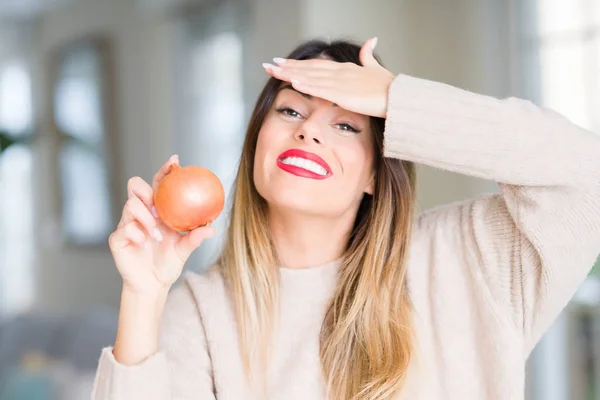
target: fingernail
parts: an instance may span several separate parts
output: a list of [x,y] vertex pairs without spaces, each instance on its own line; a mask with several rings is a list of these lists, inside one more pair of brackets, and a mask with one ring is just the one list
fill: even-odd
[[282,64],[286,62],[287,61],[283,58],[279,57],[275,57],[274,59],[273,57],[273,61],[277,64]]
[[154,238],[159,242],[161,242],[163,240],[163,236],[159,229],[158,228],[154,228],[153,233]]
[[272,71],[279,72],[281,71],[281,68],[277,66],[273,65],[269,63],[264,63],[262,64],[263,68],[267,69],[271,69]]
[[378,41],[378,37],[374,37],[371,42],[372,51],[373,50],[374,50],[376,46]]
[[174,161],[178,160],[178,156],[179,157],[177,154],[173,154],[169,159],[169,161]]
[[156,218],[160,217],[159,216],[155,207],[153,205],[151,208],[151,212],[154,217]]

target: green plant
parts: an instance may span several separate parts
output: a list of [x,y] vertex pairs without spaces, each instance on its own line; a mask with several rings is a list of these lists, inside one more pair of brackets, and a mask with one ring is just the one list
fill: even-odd
[[11,134],[9,132],[0,130],[0,155],[9,147],[15,144],[31,144],[34,138],[31,132],[22,132],[17,135]]
[[18,141],[13,137],[15,136],[10,135],[6,132],[0,131],[0,154],[10,146],[16,143]]

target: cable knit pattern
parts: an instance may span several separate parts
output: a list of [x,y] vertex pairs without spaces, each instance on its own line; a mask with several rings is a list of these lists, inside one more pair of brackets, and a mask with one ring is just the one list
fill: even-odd
[[[600,137],[578,127],[557,113],[514,98],[499,100],[446,85],[399,74],[390,88],[385,137],[385,155],[494,181],[500,185],[501,193],[434,208],[417,217],[408,266],[408,283],[413,306],[417,345],[405,388],[397,399],[524,399],[525,359],[586,277],[600,251]],[[231,301],[217,269],[201,274],[186,273],[185,283],[170,293],[161,330],[160,352],[136,366],[126,367],[116,363],[110,347],[102,352],[92,398],[96,400],[237,400],[258,398],[245,386]],[[325,399],[318,354],[318,336],[325,309],[334,288],[338,263],[297,271],[282,268],[281,330],[275,344],[275,356],[269,371],[269,400]]]

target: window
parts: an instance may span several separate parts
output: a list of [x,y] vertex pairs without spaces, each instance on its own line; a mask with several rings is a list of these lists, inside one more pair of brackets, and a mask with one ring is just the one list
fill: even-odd
[[29,75],[27,70],[23,64],[19,62],[10,62],[3,66],[0,76],[0,127],[4,130],[17,135],[22,134],[29,129],[32,119],[32,105],[30,81]]
[[[538,89],[539,93],[535,94],[543,105],[558,111],[577,124],[594,132],[600,134],[600,75],[600,2],[595,0],[535,0],[536,18],[533,37],[529,41],[532,45],[531,52],[537,59],[538,71],[530,71],[539,75]],[[600,276],[600,257],[593,270],[592,275]]]
[[[541,99],[544,104],[560,112],[581,126],[600,134],[600,63],[600,2],[593,0],[574,0],[570,1],[552,0],[537,0],[538,16],[538,40],[539,46]],[[600,258],[592,272],[600,274]]]
[[61,194],[62,227],[64,238],[68,244],[83,245],[93,245],[104,244],[114,224],[111,190],[109,151],[109,135],[111,127],[110,111],[108,99],[111,86],[107,81],[106,64],[106,43],[101,40],[90,40],[67,46],[61,53],[58,59],[58,67],[53,88],[53,119],[58,147],[58,165]]
[[544,104],[562,113],[579,125],[600,133],[600,115],[597,111],[600,107],[600,2],[593,0],[537,0],[538,18],[538,43],[539,47],[541,100]]
[[[26,144],[17,144],[0,153],[0,317],[5,317],[25,311],[32,306],[34,299],[34,254],[33,189],[32,184],[33,156],[31,148]],[[30,75],[25,63],[17,60],[0,62],[0,131],[17,139],[23,138],[30,133],[32,121],[32,107]]]
[[[526,78],[522,83],[529,92],[525,94],[542,105],[558,111],[578,125],[600,134],[600,41],[600,2],[596,0],[526,0],[522,10],[525,17],[522,54]],[[581,400],[600,399],[600,258],[587,279],[581,286],[573,300],[539,344],[532,357],[532,399]]]

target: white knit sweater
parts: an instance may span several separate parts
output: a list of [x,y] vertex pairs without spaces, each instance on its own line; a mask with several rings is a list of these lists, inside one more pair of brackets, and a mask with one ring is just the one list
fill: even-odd
[[[588,273],[600,251],[600,137],[578,127],[553,111],[542,109],[529,102],[513,98],[502,100],[478,95],[440,83],[399,75],[391,85],[385,135],[385,155],[499,182],[501,193],[432,209],[417,217],[408,266],[408,285],[414,308],[417,347],[405,390],[397,399],[507,400],[524,398],[525,360],[538,340],[569,300]],[[160,337],[160,352],[134,367],[117,364],[109,347],[101,355],[93,395],[95,400],[239,400],[256,398],[245,385],[231,300],[217,271],[212,270],[201,275],[186,273],[185,283],[170,293]],[[281,326],[269,375],[269,399],[286,400],[324,399],[324,382],[320,368],[318,338],[324,312],[335,285],[338,262],[303,270],[281,269]]]

